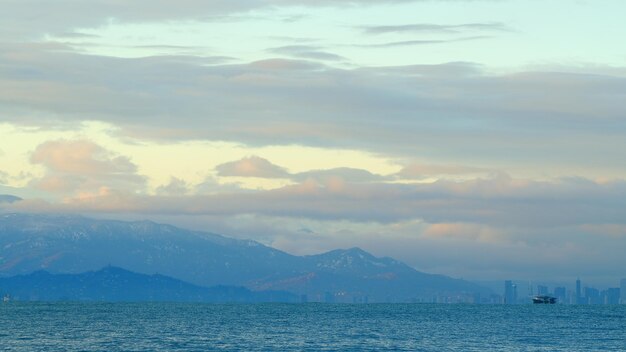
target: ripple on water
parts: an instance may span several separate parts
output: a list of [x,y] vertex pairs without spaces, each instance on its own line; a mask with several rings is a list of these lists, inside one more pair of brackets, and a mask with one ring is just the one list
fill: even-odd
[[626,351],[626,306],[495,306],[479,305],[373,304],[369,305],[275,304],[242,305],[232,304],[120,303],[42,303],[11,302],[0,306],[0,338],[2,350],[14,351],[202,351],[206,350],[289,351],[527,351]]

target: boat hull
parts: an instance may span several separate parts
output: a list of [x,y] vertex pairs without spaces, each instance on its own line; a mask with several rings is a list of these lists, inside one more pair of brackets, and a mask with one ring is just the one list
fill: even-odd
[[557,300],[555,297],[545,296],[537,296],[532,299],[534,304],[555,304]]

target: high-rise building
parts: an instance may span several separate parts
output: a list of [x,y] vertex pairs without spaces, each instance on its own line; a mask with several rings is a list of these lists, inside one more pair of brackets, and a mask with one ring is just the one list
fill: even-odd
[[565,287],[556,287],[554,290],[554,295],[557,299],[557,302],[562,303],[567,303],[566,300],[566,292],[567,292]]
[[622,304],[626,304],[626,278],[624,279],[622,279],[620,285],[620,297],[621,295],[620,303]]
[[538,285],[537,288],[537,294],[540,295],[548,295],[548,287],[543,285]]
[[583,300],[583,303],[588,304],[599,304],[603,303],[600,298],[600,292],[598,289],[590,287],[585,287],[584,290],[585,296]]
[[482,299],[480,293],[474,293],[472,299],[472,303],[477,304],[478,304],[482,303]]
[[576,304],[580,304],[582,303],[581,286],[581,282],[579,278],[577,278],[576,283],[576,291],[575,302]]
[[610,288],[604,291],[603,291],[601,295],[603,299],[602,303],[612,305],[619,304],[620,298],[620,288]]
[[505,281],[504,303],[507,304],[516,304],[517,302],[517,288],[515,284],[510,280]]

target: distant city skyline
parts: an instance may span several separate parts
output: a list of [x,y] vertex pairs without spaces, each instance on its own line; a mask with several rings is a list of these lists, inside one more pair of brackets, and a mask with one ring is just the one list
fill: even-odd
[[376,255],[394,257],[416,269],[474,281],[533,280],[540,282],[569,282],[578,276],[594,286],[613,285],[626,275],[626,55],[625,1],[458,0],[254,1],[209,0],[159,1],[53,1],[22,0],[5,2],[0,13],[0,193],[22,198],[0,197],[0,212],[83,214],[90,217],[135,220],[144,219],[241,238],[249,238],[296,255],[315,254],[338,248],[360,247]]
[[626,304],[626,279],[622,279],[609,286],[601,287],[586,284],[579,277],[576,280],[568,285],[539,283],[528,282],[527,292],[518,292],[518,288],[522,282],[514,280],[504,280],[504,289],[500,291],[502,295],[501,299],[501,303],[506,304],[519,304],[530,303],[531,298],[538,296],[545,296],[557,298],[556,302],[560,304],[581,305],[609,305]]

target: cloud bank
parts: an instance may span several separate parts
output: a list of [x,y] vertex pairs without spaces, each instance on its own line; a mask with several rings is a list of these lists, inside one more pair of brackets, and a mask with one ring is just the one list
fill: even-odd
[[[496,76],[484,74],[475,65],[460,63],[353,69],[338,69],[310,61],[274,59],[241,64],[204,64],[202,58],[158,57],[127,59],[91,56],[55,51],[47,45],[9,45],[0,49],[0,62],[3,74],[0,80],[0,114],[4,120],[19,124],[68,126],[82,120],[100,120],[119,126],[125,135],[147,139],[190,140],[202,139],[235,141],[251,145],[297,144],[338,148],[351,148],[411,157],[417,151],[426,158],[471,158],[473,163],[488,164],[509,159],[520,165],[534,164],[549,169],[551,165],[569,163],[589,169],[610,165],[625,149],[622,92],[626,91],[626,78],[619,75],[546,72],[529,72]],[[551,91],[549,100],[545,95],[546,90]]]

